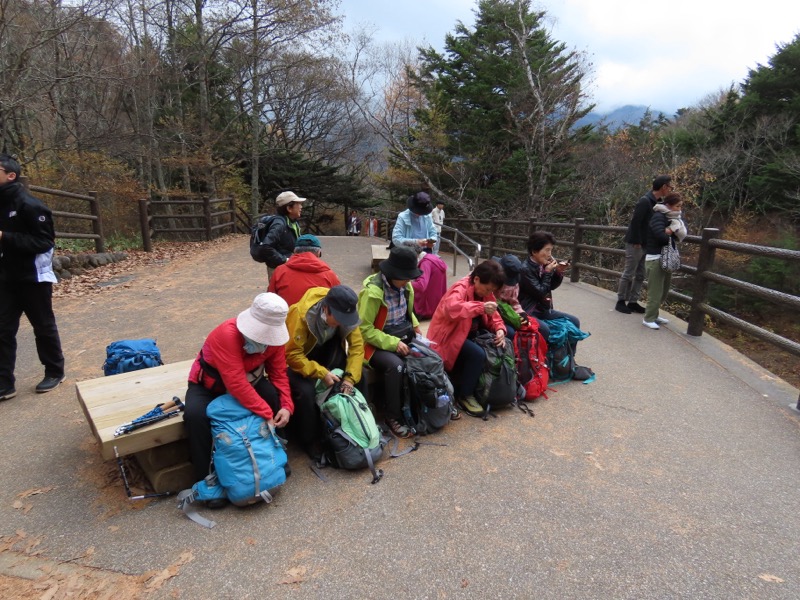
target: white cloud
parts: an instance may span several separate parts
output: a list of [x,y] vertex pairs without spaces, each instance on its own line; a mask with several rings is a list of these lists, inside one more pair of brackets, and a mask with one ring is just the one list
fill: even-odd
[[[537,0],[534,5],[546,11],[553,22],[553,37],[570,47],[585,52],[594,69],[592,89],[598,110],[605,111],[626,104],[642,104],[671,113],[681,107],[692,106],[709,94],[745,79],[749,69],[765,63],[776,50],[776,44],[789,43],[800,30],[800,2],[787,0],[759,0],[755,3],[739,0]],[[352,27],[357,21],[370,21],[379,27],[378,37],[383,40],[415,39],[441,48],[444,37],[460,20],[471,27],[475,0],[406,0],[401,3],[366,0],[341,0],[340,11],[348,15],[347,27]]]

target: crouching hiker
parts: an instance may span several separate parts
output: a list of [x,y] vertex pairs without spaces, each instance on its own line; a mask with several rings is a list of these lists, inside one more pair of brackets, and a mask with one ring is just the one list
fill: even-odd
[[[348,286],[338,285],[331,288],[319,287],[310,288],[297,303],[290,308],[287,320],[290,336],[286,349],[286,358],[289,368],[289,379],[293,401],[296,408],[290,429],[292,436],[312,459],[318,460],[321,456],[323,433],[320,411],[316,404],[316,381],[321,380],[327,389],[341,380],[341,391],[348,395],[361,380],[364,347],[359,325],[356,293]],[[330,371],[339,368],[344,372],[341,378]],[[365,391],[360,384],[358,389],[365,395]]]
[[[285,427],[294,411],[287,372],[284,346],[289,338],[286,322],[288,304],[274,293],[262,293],[255,298],[250,308],[241,312],[237,317],[225,321],[210,333],[191,368],[186,396],[184,421],[188,437],[191,461],[198,481],[208,476],[211,458],[212,440],[210,421],[206,413],[209,404],[221,395],[230,394],[244,407],[276,427]],[[209,507],[219,507],[228,502],[209,501]]]

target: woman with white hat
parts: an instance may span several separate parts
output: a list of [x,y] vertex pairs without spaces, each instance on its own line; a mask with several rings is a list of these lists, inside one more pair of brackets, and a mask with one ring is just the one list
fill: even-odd
[[275,293],[262,293],[255,298],[250,308],[243,311],[235,318],[228,319],[210,333],[190,370],[184,418],[189,441],[190,457],[198,481],[206,477],[210,465],[212,444],[210,422],[206,414],[207,407],[218,396],[228,393],[235,397],[241,405],[278,427],[285,427],[294,411],[288,378],[284,347],[290,336],[285,323],[288,312],[288,304]]

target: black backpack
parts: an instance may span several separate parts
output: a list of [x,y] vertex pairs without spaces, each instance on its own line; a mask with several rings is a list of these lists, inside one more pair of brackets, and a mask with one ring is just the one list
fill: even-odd
[[265,215],[258,220],[256,224],[252,226],[251,230],[250,247],[250,255],[256,262],[266,263],[273,268],[279,265],[269,265],[268,261],[269,253],[269,246],[265,245],[265,240],[271,228],[281,217],[278,215]]
[[445,371],[442,359],[436,352],[422,344],[409,343],[410,352],[405,358],[405,399],[403,412],[406,425],[414,430],[417,434],[424,435],[434,433],[449,423],[453,404],[454,389]]
[[486,352],[486,360],[475,391],[475,399],[485,409],[484,416],[493,408],[510,405],[516,401],[519,390],[517,381],[516,362],[512,341],[506,338],[503,347],[497,347],[494,342],[496,336],[488,331],[480,331],[474,340]]

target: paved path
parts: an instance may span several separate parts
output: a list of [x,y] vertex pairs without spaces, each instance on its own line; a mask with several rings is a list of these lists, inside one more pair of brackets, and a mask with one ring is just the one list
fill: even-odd
[[[683,324],[676,321],[656,332],[643,328],[636,316],[613,312],[613,294],[590,286],[566,284],[555,293],[558,308],[578,315],[592,336],[580,344],[579,359],[599,373],[596,383],[558,385],[547,400],[535,403],[535,420],[509,409],[487,423],[466,417],[430,440],[447,446],[425,446],[405,457],[384,461],[385,479],[373,487],[366,473],[330,471],[327,484],[314,477],[301,454],[290,452],[294,473],[271,506],[216,511],[217,528],[209,531],[196,526],[175,509],[174,500],[128,502],[112,463],[103,463],[75,398],[74,381],[99,376],[106,343],[125,337],[155,336],[168,362],[192,358],[209,330],[247,305],[263,287],[263,267],[250,260],[242,235],[181,260],[139,273],[129,283],[89,297],[58,299],[56,308],[68,359],[69,380],[52,394],[37,396],[30,391],[42,374],[34,359],[30,329],[25,325],[20,333],[19,397],[0,404],[0,536],[0,575],[42,576],[54,586],[115,591],[118,599],[146,590],[151,598],[769,598],[800,598],[800,513],[797,509],[800,474],[800,417],[790,408],[799,393],[709,337],[688,338]],[[345,282],[357,288],[369,271],[369,238],[323,238],[325,257]]]

